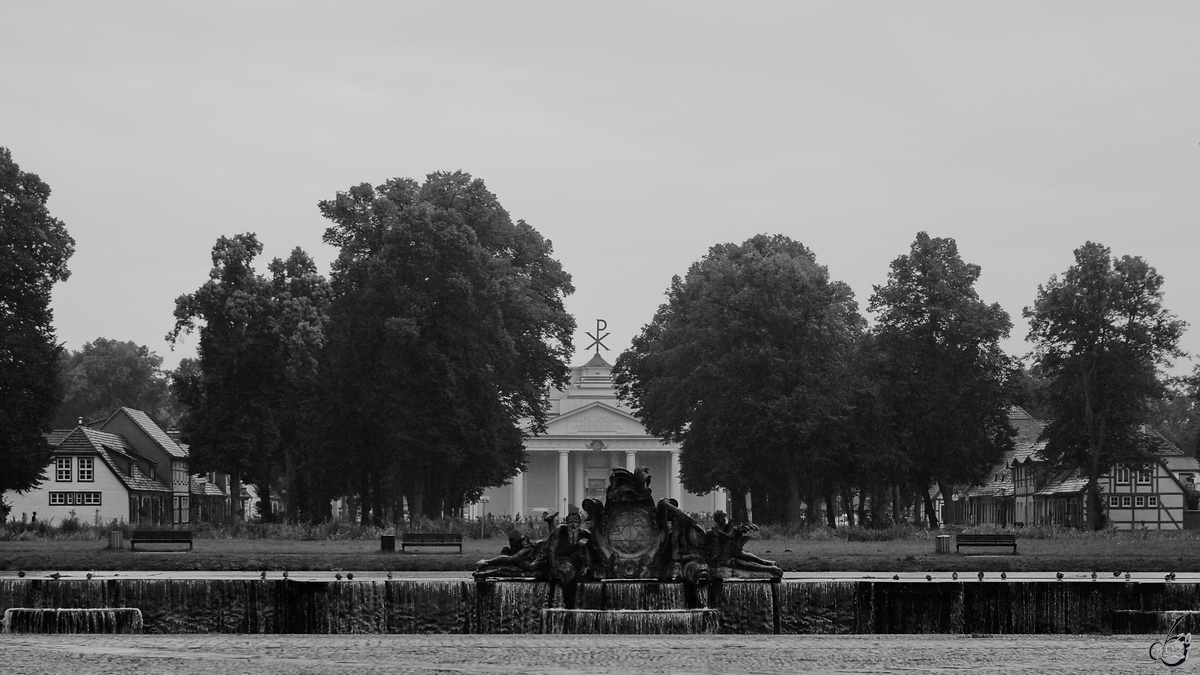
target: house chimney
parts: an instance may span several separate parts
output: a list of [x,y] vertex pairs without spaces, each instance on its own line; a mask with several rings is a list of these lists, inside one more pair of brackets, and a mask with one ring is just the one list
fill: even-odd
[[79,416],[78,421],[78,426],[83,426],[84,422],[83,418]]

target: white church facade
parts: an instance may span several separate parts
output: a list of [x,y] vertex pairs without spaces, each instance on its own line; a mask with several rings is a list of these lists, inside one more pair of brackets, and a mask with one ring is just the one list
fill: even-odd
[[467,515],[473,518],[481,515],[514,516],[539,521],[544,512],[565,514],[577,508],[587,496],[603,500],[611,469],[620,465],[632,471],[640,467],[648,467],[655,499],[673,497],[686,512],[707,513],[726,509],[726,493],[722,491],[701,495],[688,493],[679,480],[679,446],[648,435],[643,425],[618,398],[612,379],[612,367],[597,353],[585,364],[573,369],[572,381],[565,389],[551,392],[551,408],[546,433],[526,439],[527,468],[508,484],[485,492],[485,498],[470,508]]

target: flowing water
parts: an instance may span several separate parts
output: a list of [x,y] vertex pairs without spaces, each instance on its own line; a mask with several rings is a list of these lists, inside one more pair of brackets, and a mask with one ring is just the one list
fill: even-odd
[[125,608],[54,609],[36,608],[9,608],[4,613],[3,630],[7,633],[67,634],[90,633],[118,634],[116,633],[141,633],[143,624],[141,612],[137,609]]
[[[358,580],[115,578],[96,579],[0,578],[0,610],[138,610],[145,633],[298,633],[321,634],[420,633],[539,633],[544,630],[623,631],[693,630],[743,634],[936,633],[955,634],[1156,633],[1182,614],[1189,631],[1200,611],[1200,582],[1096,580],[813,580],[776,582],[728,579],[693,588],[677,583],[620,580],[579,584],[566,590],[550,583],[516,580],[473,581],[436,579]],[[97,622],[95,630],[109,630],[103,612],[78,614],[18,612],[13,620],[59,628],[59,622]]]

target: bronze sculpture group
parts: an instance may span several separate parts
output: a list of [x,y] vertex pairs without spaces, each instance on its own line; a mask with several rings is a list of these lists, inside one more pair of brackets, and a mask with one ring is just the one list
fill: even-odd
[[619,466],[612,469],[604,502],[585,498],[581,511],[572,511],[559,523],[556,514],[544,515],[550,532],[545,540],[535,541],[517,529],[509,533],[510,543],[498,557],[480,561],[474,574],[478,581],[494,577],[535,579],[569,585],[579,582],[607,579],[653,579],[703,585],[715,578],[740,577],[778,579],[783,574],[776,564],[745,551],[743,547],[757,527],[752,524],[733,525],[722,511],[713,514],[714,524],[706,531],[671,499],[653,500],[648,469],[642,468],[635,473]]

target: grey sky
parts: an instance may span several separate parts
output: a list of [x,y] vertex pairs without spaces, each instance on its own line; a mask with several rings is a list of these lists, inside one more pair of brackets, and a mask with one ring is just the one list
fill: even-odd
[[174,299],[205,281],[216,237],[253,230],[266,245],[266,260],[300,245],[327,269],[335,251],[319,242],[325,224],[315,204],[358,183],[459,168],[483,179],[514,218],[524,218],[550,240],[578,290],[567,303],[579,322],[576,344],[581,351],[597,316],[609,320],[610,362],[653,315],[673,274],[683,274],[712,244],[783,232],[809,246],[834,277],[850,283],[862,306],[919,230],[957,240],[964,259],[982,266],[981,297],[1002,304],[1015,321],[1009,352],[1027,352],[1021,308],[1032,303],[1038,284],[1071,265],[1073,249],[1089,239],[1146,259],[1166,277],[1166,304],[1191,324],[1184,349],[1200,353],[1200,237],[1194,230],[1200,210],[1200,3],[512,3],[24,3],[0,1],[0,139],[24,170],[38,173],[54,190],[49,206],[78,242],[70,280],[55,291],[57,335],[72,349],[99,336],[145,343],[173,365],[194,350],[195,337],[172,353],[162,338],[171,327]]

